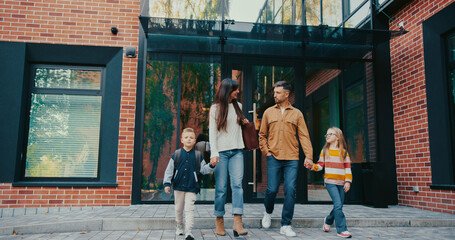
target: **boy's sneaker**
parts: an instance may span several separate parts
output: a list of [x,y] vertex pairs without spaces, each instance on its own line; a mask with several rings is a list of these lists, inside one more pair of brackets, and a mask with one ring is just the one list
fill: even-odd
[[285,235],[288,237],[295,237],[296,235],[297,234],[293,231],[291,226],[289,225],[285,225],[280,228],[280,234]]
[[176,229],[176,235],[184,235],[183,230],[183,225],[181,225],[177,224]]
[[337,233],[338,236],[345,238],[351,238],[352,236],[349,231],[344,231],[340,233]]
[[324,218],[323,229],[324,232],[329,232],[331,227],[331,225],[326,224],[326,218]]
[[271,224],[271,214],[269,214],[266,212],[265,211],[264,216],[262,220],[262,227],[266,229],[270,228]]
[[194,238],[191,233],[189,235],[188,233],[185,239],[186,240],[194,240]]

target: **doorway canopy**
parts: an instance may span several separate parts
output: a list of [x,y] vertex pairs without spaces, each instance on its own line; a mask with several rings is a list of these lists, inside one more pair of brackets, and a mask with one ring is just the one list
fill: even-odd
[[273,24],[238,22],[231,20],[218,21],[214,20],[198,20],[144,17],[140,17],[142,26],[147,37],[147,51],[158,52],[176,52],[224,54],[239,54],[276,56],[296,58],[309,58],[339,60],[370,60],[374,44],[386,41],[406,33],[406,31],[397,31],[335,27],[324,25],[314,26]]

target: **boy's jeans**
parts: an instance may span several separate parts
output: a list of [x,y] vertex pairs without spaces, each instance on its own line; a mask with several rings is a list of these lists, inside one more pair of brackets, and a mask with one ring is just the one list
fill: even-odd
[[229,174],[232,193],[232,214],[236,214],[243,215],[243,190],[242,185],[244,169],[243,149],[234,149],[234,150],[230,150],[219,152],[219,161],[216,166],[215,171],[215,178],[216,182],[215,187],[215,208],[214,215],[217,217],[223,217],[225,213],[225,208],[227,188],[228,172]]
[[274,211],[274,204],[276,196],[279,190],[281,176],[284,172],[284,192],[285,196],[282,213],[281,226],[291,225],[291,221],[293,217],[294,211],[294,207],[296,195],[296,183],[298,168],[299,160],[278,160],[272,155],[266,157],[267,161],[267,188],[265,194],[264,205],[267,213],[270,214]]
[[346,223],[346,219],[342,209],[343,209],[343,205],[345,193],[344,191],[344,187],[345,186],[326,183],[326,188],[329,194],[332,199],[334,205],[332,210],[326,219],[326,224],[331,225],[332,225],[334,221],[336,225],[337,233],[340,233],[344,231],[347,231]]
[[196,199],[196,193],[190,192],[186,192],[174,190],[175,206],[175,211],[176,221],[178,225],[183,225],[183,209],[185,212],[185,235],[187,235],[191,233],[193,227],[194,221],[194,211],[195,207],[194,206]]

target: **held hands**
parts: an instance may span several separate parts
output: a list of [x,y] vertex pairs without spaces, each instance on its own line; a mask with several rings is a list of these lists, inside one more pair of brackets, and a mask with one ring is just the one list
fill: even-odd
[[168,186],[164,188],[164,190],[166,194],[170,194],[170,187]]
[[304,164],[305,168],[309,169],[310,171],[313,167],[313,161],[307,158],[306,157]]
[[212,166],[216,166],[219,161],[219,157],[213,157],[210,159],[210,163]]
[[347,192],[350,190],[351,182],[345,182],[344,187],[344,191]]

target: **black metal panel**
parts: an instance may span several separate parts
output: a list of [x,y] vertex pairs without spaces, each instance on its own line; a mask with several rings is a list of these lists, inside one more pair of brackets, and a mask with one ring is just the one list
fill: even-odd
[[[394,126],[392,88],[390,56],[390,44],[388,39],[376,39],[375,48],[373,55],[374,64],[373,68],[375,79],[376,125],[377,141],[377,161],[373,168],[373,181],[372,190],[374,205],[376,207],[386,207],[390,204],[394,205],[398,204],[398,198],[395,151]],[[379,27],[388,28],[388,19],[377,19],[376,23]]]
[[451,135],[451,126],[449,112],[449,106],[447,78],[447,72],[445,56],[445,48],[443,39],[445,34],[455,29],[455,18],[453,17],[455,12],[455,3],[453,3],[430,18],[423,22],[424,57],[425,63],[425,70],[428,118],[432,179],[432,183],[436,185],[455,185],[454,168],[453,164],[454,154],[452,147],[451,141],[455,141]]
[[145,95],[146,73],[146,69],[147,55],[148,53],[146,49],[147,45],[147,41],[145,33],[142,28],[139,32],[138,65],[137,77],[136,94],[136,102],[135,137],[133,165],[132,193],[132,197],[131,204],[140,204],[141,202],[142,161],[143,142],[144,124],[144,111]]
[[0,42],[0,82],[1,86],[0,91],[0,151],[2,154],[2,159],[0,162],[0,182],[13,182],[16,168],[16,161],[20,156],[20,151],[18,145],[21,141],[20,139],[21,127],[21,111],[23,103],[22,94],[24,86],[25,60],[25,53],[26,47],[25,43],[4,42]]

